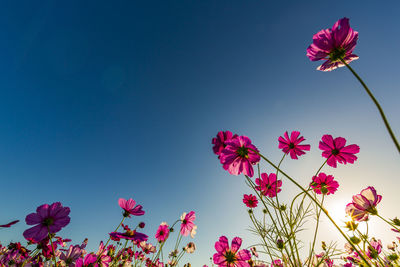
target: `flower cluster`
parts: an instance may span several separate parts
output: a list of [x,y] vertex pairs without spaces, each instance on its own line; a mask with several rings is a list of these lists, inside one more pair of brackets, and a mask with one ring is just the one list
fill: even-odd
[[[122,219],[115,231],[109,234],[109,238],[105,243],[101,241],[97,252],[86,252],[87,238],[82,244],[66,245],[72,241],[56,235],[61,229],[70,223],[70,208],[62,206],[61,202],[56,202],[50,205],[46,204],[39,206],[35,212],[26,216],[26,223],[34,226],[26,230],[23,235],[27,241],[26,247],[20,243],[11,243],[7,246],[0,245],[0,266],[53,266],[57,266],[80,267],[134,266],[159,267],[176,266],[183,256],[194,252],[196,247],[194,243],[190,242],[182,248],[182,252],[170,253],[169,259],[164,262],[162,249],[175,225],[180,222],[180,230],[176,247],[178,247],[183,237],[190,234],[193,239],[197,228],[194,222],[196,218],[195,212],[184,213],[170,228],[167,223],[162,223],[156,232],[155,237],[158,242],[155,246],[148,241],[149,236],[136,230],[145,228],[145,223],[140,221],[134,229],[123,223],[127,217],[145,215],[142,205],[137,205],[133,199],[127,199],[120,198],[118,202],[123,211]],[[0,227],[8,228],[19,221],[17,220],[0,226]],[[122,231],[118,230],[122,225]]]

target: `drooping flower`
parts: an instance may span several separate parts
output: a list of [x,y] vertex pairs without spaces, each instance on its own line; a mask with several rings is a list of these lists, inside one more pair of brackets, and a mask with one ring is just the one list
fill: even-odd
[[324,135],[319,143],[319,149],[323,150],[322,155],[323,157],[327,158],[327,164],[332,167],[337,168],[337,162],[342,164],[353,163],[358,159],[354,154],[359,153],[360,149],[358,145],[352,144],[345,147],[346,139],[341,137],[334,138],[330,135]]
[[237,134],[233,135],[232,132],[228,131],[220,131],[215,138],[212,139],[213,148],[213,152],[217,155],[219,156],[221,152],[226,146],[225,142],[237,137]]
[[299,136],[300,132],[296,131],[292,131],[290,137],[289,136],[287,130],[284,134],[284,137],[280,136],[278,139],[279,143],[279,147],[285,154],[289,154],[290,153],[291,158],[294,159],[298,159],[298,157],[306,153],[303,151],[309,151],[310,149],[310,145],[301,145],[299,144],[305,140],[303,136]]
[[32,239],[39,242],[48,236],[49,233],[55,233],[59,231],[64,227],[69,224],[70,220],[69,214],[71,210],[67,207],[63,207],[60,202],[56,202],[50,205],[46,204],[40,206],[36,209],[36,213],[32,213],[26,216],[25,220],[28,225],[37,225],[24,231],[23,235],[27,239]]
[[80,258],[76,261],[76,263],[75,267],[98,267],[98,264],[96,263],[97,259],[97,256],[93,254],[87,254],[84,259]]
[[369,186],[368,188],[362,190],[361,193],[353,196],[353,202],[348,204],[347,205],[345,210],[347,215],[349,215],[353,220],[360,221],[364,221],[368,220],[369,214],[376,215],[378,213],[376,208],[377,204],[382,200],[382,196],[377,194],[374,187]]
[[333,176],[331,175],[326,175],[326,174],[322,172],[317,175],[319,176],[313,176],[312,181],[310,185],[314,190],[317,194],[323,194],[325,195],[334,194],[339,186],[339,182],[335,181]]
[[140,205],[136,205],[136,201],[131,198],[127,200],[123,199],[125,198],[120,198],[118,202],[120,207],[124,210],[123,216],[126,217],[130,217],[130,215],[139,216],[144,215],[145,213],[145,211],[141,209],[144,208]]
[[181,235],[186,236],[188,236],[191,232],[194,226],[195,226],[194,221],[196,218],[195,212],[194,211],[190,211],[188,214],[184,213],[181,216],[181,226],[180,231]]
[[225,142],[226,146],[220,153],[220,161],[223,165],[223,168],[233,175],[238,175],[241,173],[250,177],[254,176],[254,171],[252,165],[257,164],[260,160],[260,156],[256,153],[258,153],[258,149],[253,145],[248,137],[244,136],[240,136],[229,140]]
[[244,204],[246,204],[246,206],[250,208],[254,208],[257,207],[258,202],[257,197],[251,194],[250,195],[244,194],[243,201]]
[[281,191],[280,187],[282,186],[282,182],[281,180],[277,180],[276,175],[275,173],[270,173],[269,175],[266,173],[261,173],[261,178],[262,179],[258,178],[254,182],[258,185],[254,188],[259,191],[265,196],[267,196],[271,198],[277,196],[275,195]]
[[157,231],[155,236],[158,241],[161,242],[165,241],[168,238],[169,234],[170,231],[169,226],[166,222],[162,222],[159,227]]
[[217,252],[213,256],[213,262],[217,265],[223,267],[251,267],[247,261],[252,257],[249,251],[245,249],[239,250],[242,242],[242,238],[236,237],[232,240],[231,247],[229,245],[227,237],[221,236],[215,244],[215,248]]
[[313,42],[307,49],[307,55],[311,61],[326,60],[322,65],[317,68],[318,70],[325,71],[330,71],[345,65],[341,61],[341,59],[348,63],[359,58],[357,55],[353,54],[353,51],[356,45],[358,38],[358,32],[355,31],[350,27],[348,18],[342,18],[335,23],[331,29],[321,30],[313,36]]

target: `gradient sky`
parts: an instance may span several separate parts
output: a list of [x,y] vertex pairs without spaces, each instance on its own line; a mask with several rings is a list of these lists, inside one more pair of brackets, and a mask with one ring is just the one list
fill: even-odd
[[[285,161],[282,167],[305,185],[322,162],[317,144],[323,133],[343,137],[361,147],[358,161],[354,164],[333,169],[327,166],[324,171],[336,176],[341,186],[335,197],[329,198],[326,203],[334,215],[344,211],[344,205],[363,188],[373,184],[383,197],[379,209],[382,215],[392,218],[399,215],[400,159],[374,106],[354,77],[344,68],[328,73],[316,71],[318,63],[309,61],[305,54],[315,32],[330,27],[340,18],[349,16],[351,26],[359,32],[359,41],[354,53],[361,57],[351,64],[365,80],[382,104],[396,134],[400,136],[399,82],[400,42],[400,1],[338,1],[334,2],[316,1],[244,1],[203,0],[199,1],[67,1],[12,1],[1,3],[0,14],[0,126],[1,224],[18,218],[22,221],[10,229],[0,229],[1,242],[23,241],[22,233],[27,227],[23,218],[41,204],[59,201],[71,208],[71,223],[59,233],[79,244],[87,236],[90,248],[94,249],[120,221],[121,211],[117,203],[118,197],[133,198],[145,208],[146,216],[129,220],[131,226],[142,220],[148,223],[144,231],[153,237],[157,226],[163,221],[171,223],[185,211],[196,210],[198,233],[195,239],[198,251],[189,258],[195,267],[207,263],[214,252],[213,245],[220,235],[241,236],[246,247],[256,241],[247,229],[250,222],[242,202],[242,193],[249,193],[242,176],[231,176],[223,170],[211,149],[211,138],[221,129],[249,136],[259,149],[276,162],[283,154],[277,147],[277,139],[284,131],[300,130],[313,150],[298,161]],[[294,188],[285,180],[281,198],[290,196]],[[324,239],[334,239],[338,236],[333,229]],[[266,165],[265,172],[274,171]]]

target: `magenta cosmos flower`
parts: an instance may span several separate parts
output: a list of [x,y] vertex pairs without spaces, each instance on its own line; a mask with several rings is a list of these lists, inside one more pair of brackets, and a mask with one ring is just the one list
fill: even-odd
[[323,194],[325,195],[334,194],[339,186],[339,182],[335,181],[333,176],[331,175],[326,175],[326,174],[322,172],[317,176],[313,176],[312,181],[310,185],[314,190],[317,194]]
[[221,152],[226,146],[225,142],[237,137],[237,134],[233,135],[232,132],[228,131],[220,131],[215,138],[212,139],[213,148],[213,152],[217,155],[220,155]]
[[170,231],[169,226],[166,222],[162,222],[157,230],[156,234],[155,236],[158,241],[161,242],[165,241],[168,238],[169,234]]
[[232,240],[231,247],[230,249],[229,245],[228,240],[226,236],[221,236],[215,244],[215,248],[217,252],[213,256],[213,260],[215,265],[226,267],[250,267],[248,260],[252,257],[249,251],[245,249],[239,250],[242,242],[242,238],[236,237]]
[[280,187],[282,186],[282,181],[280,180],[277,181],[276,174],[274,173],[269,174],[265,173],[261,173],[261,179],[257,178],[255,181],[257,185],[255,188],[260,191],[265,196],[267,196],[271,198],[277,196],[275,195],[281,191]]
[[294,159],[298,159],[297,155],[298,157],[306,153],[303,151],[309,151],[310,149],[310,145],[301,145],[300,143],[304,141],[305,140],[303,136],[299,136],[300,132],[296,131],[292,131],[290,137],[289,136],[287,130],[284,134],[284,137],[280,136],[278,140],[279,142],[279,147],[285,154],[289,154],[290,153],[291,158]]
[[258,202],[257,197],[251,194],[250,195],[244,194],[243,199],[243,203],[247,205],[246,206],[250,208],[254,208],[257,207]]
[[118,202],[120,207],[124,210],[124,212],[123,216],[126,217],[130,217],[130,215],[139,216],[146,214],[144,213],[146,212],[142,210],[142,206],[140,205],[136,205],[136,201],[131,198],[127,200],[123,199],[125,198],[120,198]]
[[381,200],[382,196],[377,194],[375,188],[371,186],[362,190],[361,193],[353,196],[353,202],[348,204],[347,205],[345,210],[348,215],[354,220],[359,221],[364,221],[368,220],[369,214],[376,215],[378,214],[376,207]]
[[76,263],[75,267],[98,267],[98,263],[96,263],[97,261],[97,256],[93,254],[87,254],[84,259],[80,258],[76,261]]
[[69,214],[70,212],[70,208],[61,206],[63,205],[59,202],[56,202],[50,205],[46,204],[40,206],[36,209],[36,213],[32,213],[26,216],[25,220],[28,225],[37,225],[24,231],[23,236],[27,239],[32,239],[39,242],[47,237],[49,233],[55,233],[59,231],[64,227],[69,224],[70,220]]
[[313,42],[307,49],[307,55],[311,61],[326,60],[322,65],[317,68],[318,70],[325,71],[330,71],[345,65],[341,61],[342,58],[347,64],[354,60],[358,59],[358,56],[352,53],[355,47],[358,39],[358,32],[355,31],[350,27],[348,18],[342,18],[335,23],[331,29],[322,30],[313,36]]
[[335,168],[337,167],[337,162],[342,164],[353,163],[357,160],[357,156],[353,155],[359,153],[360,149],[358,145],[352,144],[345,147],[346,139],[341,137],[334,138],[330,135],[324,135],[319,143],[319,147],[322,151],[322,156],[328,159],[327,162],[328,165]]
[[183,213],[181,216],[181,226],[180,231],[181,235],[186,236],[188,236],[191,232],[192,230],[195,226],[194,221],[196,218],[195,212],[193,211],[188,212],[190,213]]
[[250,177],[254,176],[254,171],[252,165],[257,164],[260,160],[260,156],[257,154],[258,150],[255,146],[251,144],[251,140],[245,136],[240,136],[225,142],[226,146],[220,153],[220,161],[223,165],[223,168],[233,175],[238,175],[241,173]]

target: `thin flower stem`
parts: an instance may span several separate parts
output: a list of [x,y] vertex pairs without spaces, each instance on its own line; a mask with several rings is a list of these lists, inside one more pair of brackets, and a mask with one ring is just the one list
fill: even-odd
[[378,217],[388,224],[395,229],[395,230],[400,231],[400,229],[394,224],[384,218],[378,214],[375,215]]
[[[323,209],[319,209],[318,211],[317,209],[317,218],[316,227],[313,240],[312,246],[310,252],[310,259],[312,256],[314,252],[315,255],[314,251],[316,239],[319,225],[319,221],[321,213],[321,210]],[[321,202],[321,206],[323,206],[323,205],[325,194],[323,194]]]
[[346,63],[344,59],[340,58],[341,62],[348,68],[361,84],[376,106],[379,112],[388,132],[398,151],[400,154],[400,145],[396,138],[396,137],[393,132],[388,121],[387,120],[383,110],[380,105],[379,103],[374,96],[367,86],[358,74]]
[[256,228],[264,243],[270,257],[271,261],[271,263],[273,262],[273,258],[271,253],[269,249],[269,247],[264,238],[264,236],[261,231],[261,229],[259,229],[258,225],[255,221],[252,216],[253,213],[249,213],[249,216],[253,224]]
[[[111,239],[111,237],[110,235],[106,243],[103,248],[100,252],[97,258],[96,263],[98,262],[101,257],[102,253],[103,253],[105,248],[106,248],[108,244]],[[117,231],[124,221],[126,217],[124,216],[120,223],[119,224],[114,231],[115,232]]]
[[[301,261],[300,258],[296,240],[295,232],[294,234],[291,230],[291,232],[289,236],[289,234],[287,229],[286,226],[282,226],[283,222],[284,224],[284,219],[282,213],[282,212],[279,201],[278,194],[278,186],[276,186],[276,190],[275,194],[276,198],[277,206],[282,223],[280,221],[277,213],[275,208],[275,213],[277,218],[278,224],[279,222],[280,227],[284,229],[285,233],[288,238],[289,245],[294,255],[297,255],[297,261],[299,262]],[[286,155],[285,152],[284,154],[278,165],[278,167],[279,169]],[[291,244],[290,235],[291,236],[293,236],[294,242],[294,247],[295,253],[293,250],[293,245]],[[279,172],[277,170],[276,172],[276,182],[278,182],[278,176]],[[288,224],[291,225],[291,224],[292,223]]]
[[55,253],[53,244],[52,239],[50,232],[49,226],[47,226],[48,231],[48,235],[52,249],[53,256],[53,260],[55,265],[55,267],[57,267],[57,263]]
[[359,251],[356,247],[347,236],[340,228],[329,214],[327,210],[321,206],[321,205],[311,194],[292,178],[287,174],[280,169],[273,163],[268,159],[257,151],[250,149],[259,155],[268,163],[273,167],[283,174],[286,177],[300,189],[325,213],[328,218],[337,229],[350,245],[354,248],[356,252],[360,254],[360,256],[365,263],[369,266],[371,266],[361,253]]
[[[263,195],[259,193],[256,189],[252,180],[246,175],[244,176],[246,177],[248,182],[259,198],[263,204],[268,213],[269,216],[277,232],[277,234],[282,240],[282,237],[279,230],[276,225],[275,221],[272,216],[270,212],[269,211],[267,206],[262,198]],[[289,260],[290,260],[289,253],[287,250],[286,246],[285,249],[285,250],[288,255]]]

